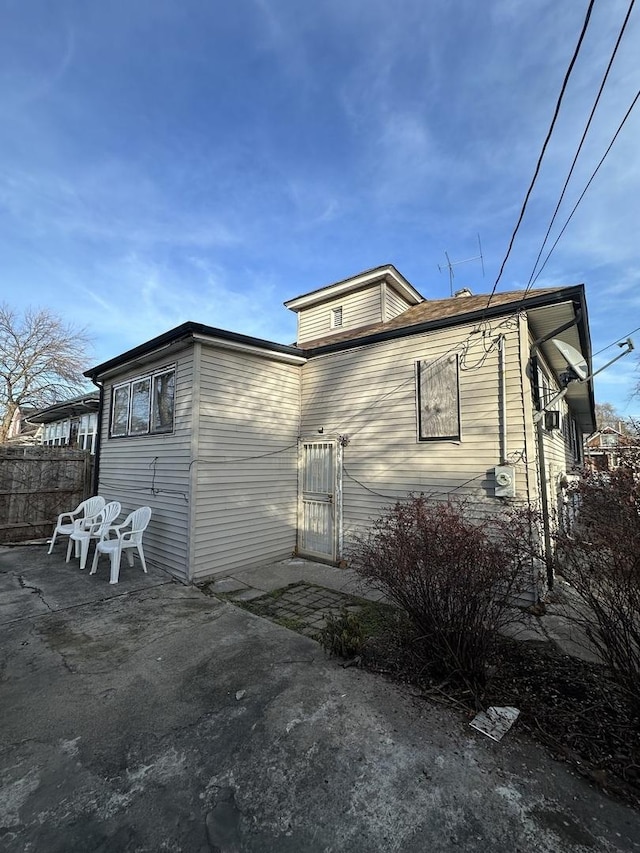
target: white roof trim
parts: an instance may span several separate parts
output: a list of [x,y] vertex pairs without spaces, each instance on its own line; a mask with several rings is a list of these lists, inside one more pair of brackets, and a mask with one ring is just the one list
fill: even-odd
[[365,272],[353,277],[319,289],[284,302],[284,306],[295,312],[307,307],[350,292],[380,281],[385,281],[411,305],[421,303],[425,299],[393,266],[389,265]]
[[306,363],[307,358],[290,354],[262,348],[225,339],[194,333],[193,340],[213,347],[246,353],[269,359],[298,365]]

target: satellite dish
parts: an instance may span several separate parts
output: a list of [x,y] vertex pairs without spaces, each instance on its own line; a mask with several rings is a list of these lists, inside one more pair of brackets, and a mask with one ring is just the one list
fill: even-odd
[[575,374],[580,381],[584,381],[588,375],[588,367],[586,361],[578,349],[563,341],[555,338],[550,341],[556,348],[565,360],[570,368]]

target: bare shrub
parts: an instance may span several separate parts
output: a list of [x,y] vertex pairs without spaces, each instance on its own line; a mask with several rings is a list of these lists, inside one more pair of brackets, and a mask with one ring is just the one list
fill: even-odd
[[590,474],[577,486],[578,500],[578,514],[571,531],[559,534],[556,551],[560,571],[576,592],[579,600],[575,609],[566,613],[568,619],[578,623],[636,709],[640,712],[640,484],[632,469],[624,467],[604,475],[599,473]]
[[375,522],[368,534],[358,539],[350,556],[350,564],[361,577],[402,608],[414,626],[421,655],[431,670],[450,679],[462,679],[475,692],[485,684],[487,667],[498,633],[520,617],[513,603],[531,584],[531,519],[527,513],[515,513],[473,521],[469,519],[464,503],[434,503],[421,496],[413,496],[408,502],[398,503]]

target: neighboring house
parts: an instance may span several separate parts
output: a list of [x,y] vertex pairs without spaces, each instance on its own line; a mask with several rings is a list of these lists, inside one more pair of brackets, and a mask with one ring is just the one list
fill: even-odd
[[585,441],[585,464],[592,471],[612,471],[629,461],[636,460],[640,454],[640,440],[624,433],[612,427],[605,427],[591,434]]
[[17,407],[14,411],[11,422],[8,429],[6,443],[13,446],[17,445],[26,446],[40,444],[41,427],[30,423],[29,419],[31,415],[36,410],[30,407]]
[[95,391],[54,404],[29,415],[29,421],[33,424],[43,425],[39,442],[44,445],[55,446],[65,446],[85,450],[90,450],[91,454],[95,454],[100,397],[99,391]]
[[[495,294],[492,298],[469,295],[426,301],[394,267],[389,264],[285,302],[298,316],[297,344],[286,346],[190,321],[86,372],[104,390],[97,489],[107,498],[120,500],[126,510],[147,503],[154,511],[144,553],[176,576],[190,582],[296,554],[336,562],[348,554],[349,541],[391,503],[417,491],[444,501],[450,496],[469,498],[477,512],[491,512],[506,503],[535,503],[545,511],[547,539],[565,481],[582,467],[582,436],[595,428],[592,382],[571,383],[557,400],[568,365],[550,339],[561,338],[590,361],[590,342],[583,285]],[[537,597],[541,578],[531,577],[531,598]]]

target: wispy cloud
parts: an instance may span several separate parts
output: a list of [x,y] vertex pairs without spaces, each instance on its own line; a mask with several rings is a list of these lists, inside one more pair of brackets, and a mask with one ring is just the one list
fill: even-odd
[[21,66],[0,64],[0,115],[9,120],[19,110],[47,97],[61,82],[74,59],[76,47],[76,36],[73,28],[63,21],[56,29],[52,49],[40,52],[34,51],[29,53],[27,48],[37,46],[39,39],[33,37],[33,32],[29,33],[22,48],[25,59]]
[[282,320],[276,324],[272,318],[273,305],[277,302],[275,283],[267,276],[255,276],[249,271],[241,277],[205,256],[189,254],[178,261],[159,262],[151,255],[132,252],[95,266],[89,282],[76,280],[71,284],[76,293],[75,304],[83,306],[83,317],[89,318],[89,330],[102,338],[99,358],[105,358],[189,320],[268,339],[292,339],[295,335],[295,319],[282,309]]
[[51,237],[60,236],[101,241],[116,241],[134,244],[170,244],[178,246],[220,246],[236,244],[243,238],[221,215],[204,211],[199,213],[184,209],[179,200],[167,197],[164,191],[147,176],[120,162],[112,161],[105,163],[94,163],[88,171],[71,176],[49,172],[4,171],[0,173],[0,208],[13,219],[17,227],[28,228],[31,233]]

